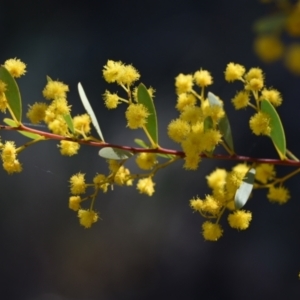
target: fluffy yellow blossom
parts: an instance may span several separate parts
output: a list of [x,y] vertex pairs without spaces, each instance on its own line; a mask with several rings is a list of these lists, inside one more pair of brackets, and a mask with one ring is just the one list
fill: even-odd
[[123,70],[120,75],[116,80],[119,85],[123,84],[127,86],[129,86],[131,85],[140,78],[140,75],[136,69],[131,65],[125,65],[123,68]]
[[112,95],[107,89],[103,95],[103,99],[104,97],[105,104],[108,109],[114,109],[118,106],[119,102],[119,96],[117,94],[113,93]]
[[53,122],[48,123],[48,126],[49,130],[56,134],[64,136],[68,134],[68,126],[66,122],[63,118],[64,117],[60,116],[58,117],[52,121]]
[[13,77],[18,78],[26,73],[26,64],[24,63],[19,59],[13,58],[15,59],[10,59],[5,61],[4,66],[10,73]]
[[276,107],[280,105],[281,105],[282,101],[282,96],[281,98],[280,92],[275,89],[269,89],[271,90],[265,89],[263,89],[261,93],[260,99],[263,100],[267,100],[271,103]]
[[91,129],[90,125],[91,123],[91,119],[89,115],[87,114],[81,114],[83,115],[75,116],[73,119],[73,121],[74,129],[84,133],[87,134],[89,133]]
[[48,107],[49,106],[45,103],[35,103],[31,106],[29,106],[29,109],[26,115],[29,120],[30,120],[32,124],[37,124],[42,121],[43,121],[46,115],[46,111]]
[[245,163],[240,163],[236,165],[232,168],[232,170],[233,172],[238,173],[242,176],[245,176],[246,174],[249,170],[249,166]]
[[216,105],[211,105],[207,106],[202,109],[204,118],[209,117],[213,120],[214,124],[216,124],[225,116],[225,112],[222,106]]
[[213,151],[217,144],[219,144],[222,140],[222,135],[219,130],[213,129],[209,129],[202,134],[202,138],[201,147],[203,150],[201,151]]
[[223,188],[226,182],[227,171],[224,169],[217,168],[216,170],[211,173],[207,176],[206,175],[207,182],[209,187],[213,189],[218,189]]
[[13,161],[4,161],[3,163],[3,167],[7,172],[8,174],[17,173],[21,172],[22,170],[22,166],[18,160],[16,159]]
[[270,122],[270,116],[262,112],[259,112],[255,114],[250,118],[249,124],[252,131],[255,135],[270,135],[271,131]]
[[168,136],[173,140],[176,142],[180,143],[181,142],[185,139],[187,135],[190,131],[190,127],[188,123],[186,121],[179,119],[175,119],[177,120],[172,120],[170,124],[168,126]]
[[269,164],[263,163],[264,164],[259,164],[256,168],[255,179],[259,181],[264,184],[265,184],[270,180],[272,180],[275,176],[276,174],[275,169],[273,164]]
[[123,186],[124,185],[131,186],[133,181],[131,177],[129,169],[125,168],[124,166],[120,166],[117,171],[114,177],[114,182],[119,185]]
[[249,211],[241,210],[237,210],[230,214],[229,213],[228,219],[229,225],[233,228],[241,230],[244,230],[248,228],[251,220],[252,220],[252,213]]
[[117,172],[120,167],[120,165],[118,161],[116,160],[107,160],[108,166],[110,171],[113,172]]
[[197,85],[201,87],[205,87],[212,84],[213,83],[213,79],[209,72],[206,70],[202,70],[202,69],[200,70],[195,72],[194,75],[194,81]]
[[203,200],[201,200],[201,199],[197,197],[196,199],[191,199],[190,202],[190,207],[194,210],[200,212],[201,212],[203,204]]
[[196,98],[193,94],[189,93],[181,93],[183,94],[178,95],[176,107],[179,111],[183,111],[183,109],[187,106],[195,106],[196,104],[197,99]]
[[237,80],[241,80],[243,75],[244,75],[245,71],[245,70],[244,66],[237,64],[233,63],[229,63],[226,68],[225,72],[225,80],[229,82],[231,82]]
[[104,66],[103,73],[104,79],[109,83],[115,82],[120,76],[120,75],[123,71],[124,67],[121,61],[116,62],[112,60],[108,60],[106,65]]
[[74,175],[70,178],[71,190],[71,194],[76,195],[85,193],[86,187],[87,187],[85,181],[85,177],[84,179],[85,174],[83,174],[79,172],[80,173],[78,173]]
[[202,204],[201,210],[205,213],[211,214],[212,215],[216,215],[219,213],[221,206],[219,202],[211,195],[206,195],[206,197]]
[[254,43],[254,50],[258,56],[261,60],[267,63],[270,63],[275,61],[282,57],[284,52],[284,45],[278,37],[270,35],[264,35],[257,37]]
[[185,106],[183,110],[180,115],[180,119],[190,123],[191,124],[195,124],[203,121],[203,113],[201,108],[196,106]]
[[291,44],[287,49],[285,56],[285,64],[288,69],[293,73],[296,75],[300,75],[300,43],[293,43],[295,44]]
[[267,197],[271,202],[275,202],[279,204],[285,204],[288,200],[290,197],[290,195],[289,190],[282,186],[277,187],[273,186],[271,186],[267,195]]
[[139,167],[140,168],[144,170],[149,170],[153,168],[157,162],[156,155],[157,154],[151,153],[141,153],[137,156],[136,161],[136,162]]
[[6,141],[4,145],[3,145],[1,157],[3,162],[6,162],[11,163],[15,161],[17,153],[16,147],[14,142],[12,141]]
[[147,122],[147,118],[149,115],[149,113],[146,107],[142,104],[130,104],[127,109],[125,114],[128,124],[127,122],[127,126],[131,129],[135,129],[143,127]]
[[175,79],[175,83],[177,95],[179,95],[183,93],[189,92],[192,90],[193,84],[193,76],[191,75],[185,75],[181,73]]
[[202,224],[202,233],[205,240],[212,241],[216,241],[222,236],[223,232],[223,231],[220,225],[218,224],[213,223],[209,221],[207,221]]
[[93,179],[93,183],[97,186],[95,187],[102,189],[103,192],[106,193],[108,188],[109,184],[107,181],[107,177],[105,175],[101,174],[97,174]]
[[80,208],[81,197],[79,196],[73,196],[69,197],[69,207],[71,210],[78,211]]
[[249,104],[250,100],[250,96],[248,91],[241,91],[239,92],[238,92],[232,100],[231,100],[236,110],[243,108],[244,108]]
[[199,154],[195,153],[186,153],[186,157],[185,155],[184,160],[185,162],[183,167],[187,170],[197,170],[198,167],[200,162],[201,162],[201,158]]
[[246,82],[245,89],[248,90],[254,91],[258,91],[262,89],[264,85],[264,75],[261,69],[259,68],[252,68],[244,75]]
[[80,209],[78,212],[78,216],[79,218],[80,224],[86,228],[90,228],[93,223],[97,222],[97,221],[99,218],[98,213],[92,210],[86,210]]
[[80,144],[76,142],[62,140],[61,142],[60,140],[60,146],[59,144],[60,152],[61,154],[67,156],[72,156],[78,153],[79,147],[80,149]]
[[42,92],[44,97],[49,100],[53,100],[59,98],[66,98],[66,94],[69,90],[69,87],[65,84],[59,81],[54,81],[50,80],[52,81],[48,81],[43,91]]
[[148,178],[139,179],[138,183],[137,184],[137,189],[138,189],[140,193],[146,194],[151,197],[155,190],[154,189],[155,183],[153,182],[151,177],[146,177]]

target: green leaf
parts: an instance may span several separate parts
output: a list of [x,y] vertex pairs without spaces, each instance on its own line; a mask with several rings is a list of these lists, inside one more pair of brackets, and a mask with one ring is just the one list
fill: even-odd
[[153,141],[150,140],[151,144],[154,143],[153,147],[157,147],[158,143],[158,132],[157,117],[155,107],[152,99],[145,85],[141,83],[142,84],[139,84],[137,93],[138,103],[143,104],[147,109],[150,115],[148,116],[146,125],[145,126],[152,140]]
[[[224,116],[218,123],[218,128],[220,131],[223,137],[224,142],[225,142],[230,149],[234,152],[234,149],[233,140],[231,128],[229,120],[226,114],[226,112]],[[214,93],[208,92],[208,100],[211,106],[216,105],[223,107],[223,106],[222,102],[213,94]]]
[[270,136],[275,147],[279,155],[281,160],[287,159],[286,158],[286,142],[284,130],[279,116],[276,110],[270,102],[266,100],[262,100],[261,103],[261,111],[269,115],[270,119],[270,123],[271,131]]
[[268,16],[260,19],[255,22],[253,27],[254,31],[260,34],[269,34],[277,32],[283,27],[286,21],[286,15],[283,13],[279,13],[277,14]]
[[205,118],[204,121],[204,131],[206,131],[213,128],[213,121],[211,117],[209,116]]
[[116,148],[108,147],[104,148],[103,148],[99,151],[99,155],[104,158],[106,159],[117,160],[124,160],[129,158],[133,156],[134,155],[133,153],[129,151]]
[[[18,132],[23,135],[29,138],[34,140],[37,139],[44,139],[44,137],[38,134],[33,133],[19,130]],[[7,118],[6,118],[2,121],[8,125],[12,127],[18,127],[18,126],[14,120]]]
[[15,80],[6,68],[2,66],[0,66],[0,80],[1,80],[6,84],[6,88],[5,95],[9,105],[16,119],[21,122],[22,114],[22,105],[21,98],[18,86]]
[[74,132],[74,127],[73,120],[70,114],[67,114],[63,116],[64,119],[68,126],[68,127],[73,134],[74,134],[75,130]]
[[246,174],[243,180],[241,185],[237,190],[235,194],[235,200],[234,198],[235,207],[236,209],[240,209],[245,205],[249,198],[251,194],[255,177],[256,170],[253,168],[251,168]]
[[138,145],[143,148],[149,148],[149,144],[148,146],[143,140],[139,139],[135,138],[137,139],[134,139],[134,142]]
[[85,109],[91,118],[93,124],[101,140],[104,141],[104,139],[99,125],[97,119],[91,106],[87,98],[81,83],[78,83],[78,91],[83,105]]

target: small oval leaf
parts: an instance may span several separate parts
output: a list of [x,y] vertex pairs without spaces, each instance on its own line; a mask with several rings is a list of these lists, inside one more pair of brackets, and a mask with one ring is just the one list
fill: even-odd
[[63,116],[64,119],[67,124],[69,129],[71,132],[72,133],[74,134],[74,127],[73,120],[70,114],[67,114]]
[[[21,134],[29,138],[34,140],[39,139],[44,139],[44,137],[38,134],[33,133],[24,131],[19,130],[21,131],[17,131]],[[12,127],[18,127],[18,126],[14,120],[7,118],[6,118],[2,121],[8,125]]]
[[271,131],[270,136],[275,147],[279,155],[281,160],[287,159],[286,158],[286,144],[285,133],[279,116],[276,110],[270,102],[266,100],[262,100],[261,103],[261,111],[269,115],[270,119],[270,123]]
[[104,148],[103,148],[99,151],[99,155],[104,158],[106,159],[117,160],[124,160],[129,158],[133,156],[134,155],[133,153],[129,151],[116,148],[108,147]]
[[[223,118],[219,121],[218,125],[218,129],[219,129],[223,137],[224,142],[225,142],[230,149],[234,152],[234,147],[232,133],[230,123],[226,113],[225,113]],[[217,98],[217,96],[210,92],[208,92],[208,100],[211,106],[216,105],[223,107],[223,105],[221,101]]]
[[15,80],[6,68],[2,66],[0,66],[0,80],[1,80],[6,84],[6,88],[5,95],[9,105],[16,119],[17,120],[21,122],[22,116],[22,105],[21,98],[18,86]]
[[243,180],[241,185],[237,190],[235,194],[235,200],[234,198],[235,207],[236,209],[240,209],[245,205],[249,198],[251,194],[255,177],[256,170],[253,168],[251,168],[246,174]]
[[80,82],[78,84],[78,91],[83,105],[85,109],[91,118],[93,124],[101,140],[104,141],[104,139],[99,125],[97,119],[91,106],[87,98],[83,88]]
[[151,138],[152,139],[151,144],[154,142],[153,148],[154,146],[155,148],[158,144],[158,133],[157,116],[156,111],[153,100],[148,91],[145,85],[141,83],[142,84],[139,84],[137,93],[138,103],[143,104],[147,109],[150,115],[148,116],[146,125],[145,126]]

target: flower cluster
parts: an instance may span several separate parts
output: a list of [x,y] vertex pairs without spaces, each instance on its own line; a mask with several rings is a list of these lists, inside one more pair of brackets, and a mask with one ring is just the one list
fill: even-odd
[[[234,107],[238,110],[245,107],[249,106],[255,109],[256,113],[250,118],[249,124],[252,131],[255,135],[265,135],[269,136],[272,130],[271,125],[271,121],[270,116],[261,110],[260,102],[263,100],[267,100],[275,107],[279,106],[282,102],[282,98],[279,92],[275,89],[271,89],[265,88],[264,78],[264,74],[260,68],[251,68],[247,73],[244,66],[237,64],[233,63],[229,63],[226,68],[225,73],[225,78],[228,82],[232,82],[236,80],[240,80],[244,85],[244,89],[237,92],[235,96],[232,100]],[[253,96],[254,104],[250,102],[251,100],[251,96]]]
[[207,240],[216,241],[222,236],[223,230],[219,222],[226,209],[227,209],[233,212],[229,214],[228,219],[229,225],[233,228],[240,230],[247,229],[252,218],[252,214],[248,211],[240,210],[236,210],[234,200],[237,189],[241,186],[243,180],[250,167],[245,164],[238,164],[229,172],[224,169],[218,168],[206,177],[208,186],[212,189],[212,194],[206,195],[204,199],[197,197],[190,200],[190,205],[193,210],[199,212],[203,217],[216,220],[216,222],[209,221],[205,221],[202,226],[203,237]]
[[[200,162],[200,154],[212,152],[216,146],[222,141],[222,135],[218,128],[219,121],[224,117],[225,113],[223,109],[222,101],[220,99],[218,105],[209,103],[209,100],[204,97],[204,92],[205,88],[213,83],[213,79],[208,71],[200,69],[192,75],[179,74],[175,79],[175,83],[177,96],[177,102],[176,107],[180,114],[178,118],[174,120],[172,120],[168,126],[168,136],[174,141],[181,144],[181,146],[185,154],[185,161],[184,168],[190,170],[196,170]],[[194,85],[198,86],[201,90],[199,95],[195,90]]]

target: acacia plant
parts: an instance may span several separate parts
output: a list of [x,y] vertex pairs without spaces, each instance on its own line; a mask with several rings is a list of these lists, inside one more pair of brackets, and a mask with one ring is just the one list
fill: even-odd
[[[276,109],[282,102],[281,92],[265,86],[265,76],[260,68],[253,68],[246,70],[244,66],[232,62],[227,65],[224,73],[226,82],[241,81],[241,89],[231,100],[236,110],[247,108],[253,109],[253,114],[248,123],[254,135],[264,135],[271,138],[280,159],[253,158],[239,155],[235,152],[229,119],[224,109],[223,101],[206,88],[214,82],[211,74],[206,70],[200,69],[193,74],[179,74],[175,79],[177,100],[175,106],[178,111],[178,118],[170,121],[167,130],[168,136],[180,146],[179,150],[163,148],[158,138],[158,122],[153,98],[155,89],[136,82],[141,78],[139,72],[131,65],[109,60],[103,69],[103,77],[107,82],[119,85],[124,91],[124,97],[107,90],[102,94],[107,110],[116,109],[119,105],[126,106],[125,115],[128,129],[144,131],[145,140],[135,139],[137,146],[115,145],[105,141],[95,115],[80,83],[78,89],[80,97],[87,113],[72,117],[71,108],[67,100],[68,85],[47,77],[46,85],[42,92],[46,101],[32,104],[26,113],[31,125],[22,121],[22,102],[18,86],[15,79],[26,73],[26,65],[18,59],[9,59],[0,68],[0,111],[9,115],[0,126],[1,130],[16,131],[30,139],[27,143],[19,146],[13,141],[2,141],[0,145],[3,168],[10,174],[21,172],[23,167],[18,158],[19,153],[40,141],[51,140],[59,141],[58,149],[62,155],[72,156],[77,154],[82,144],[100,148],[99,155],[108,161],[108,170],[106,174],[97,173],[89,184],[85,180],[85,174],[79,172],[69,178],[70,186],[69,208],[77,213],[80,224],[87,228],[99,220],[99,214],[94,207],[98,194],[112,190],[113,185],[130,186],[134,184],[139,193],[151,196],[156,192],[154,179],[157,172],[179,160],[183,160],[183,168],[187,171],[196,171],[202,159],[217,159],[237,161],[236,165],[229,170],[218,168],[205,177],[211,190],[211,194],[186,200],[192,210],[198,212],[205,220],[202,226],[202,233],[205,240],[216,241],[222,236],[223,230],[219,222],[226,213],[229,226],[240,231],[247,229],[252,219],[252,212],[242,209],[255,189],[266,188],[269,201],[281,204],[286,203],[290,197],[289,191],[284,185],[285,181],[300,172],[300,162],[286,147],[284,130]],[[293,166],[297,169],[280,178],[276,176],[275,165]],[[130,159],[134,159],[141,172],[133,175],[125,164]],[[49,130],[36,130],[35,125],[43,121]],[[223,155],[214,153],[217,147],[223,147],[227,154]],[[100,137],[91,136],[91,123]]]

